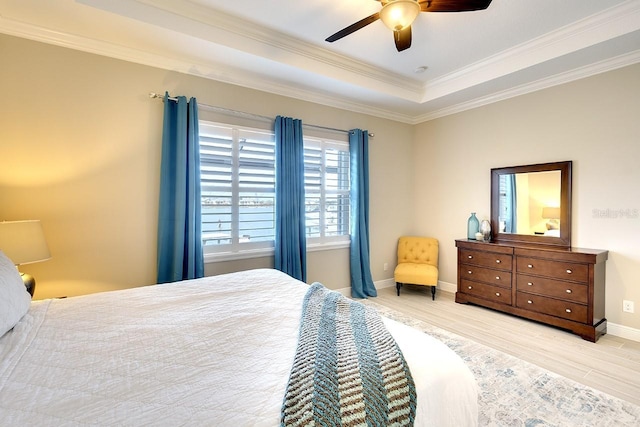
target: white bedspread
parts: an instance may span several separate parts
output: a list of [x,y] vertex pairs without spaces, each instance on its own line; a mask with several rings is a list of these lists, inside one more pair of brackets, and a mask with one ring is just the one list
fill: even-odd
[[[33,302],[29,312],[15,328],[0,338],[0,419],[2,425],[21,426],[99,425],[122,426],[160,425],[173,426],[278,426],[284,392],[296,348],[301,305],[307,286],[275,270],[260,269],[182,282],[62,299]],[[459,357],[439,341],[404,325],[384,319],[407,359],[418,391],[417,425],[448,426],[473,426],[477,424],[477,389],[472,375]]]

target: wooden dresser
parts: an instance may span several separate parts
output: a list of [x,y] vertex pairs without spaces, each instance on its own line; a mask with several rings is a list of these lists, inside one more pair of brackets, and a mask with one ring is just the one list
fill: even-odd
[[522,243],[488,243],[465,239],[456,241],[458,252],[458,274],[456,302],[475,304],[569,330],[587,340],[594,342],[606,332],[605,305],[605,265],[609,251],[574,248],[568,248]]

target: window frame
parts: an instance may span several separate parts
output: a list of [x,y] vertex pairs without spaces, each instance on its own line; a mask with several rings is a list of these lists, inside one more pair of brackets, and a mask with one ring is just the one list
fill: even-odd
[[[223,221],[224,232],[229,237],[221,237],[220,240],[230,240],[229,244],[219,245],[208,245],[204,244],[203,248],[206,255],[214,255],[220,253],[236,253],[244,251],[255,251],[259,252],[273,250],[273,236],[269,241],[260,240],[252,242],[241,242],[242,228],[240,207],[242,198],[248,198],[247,193],[255,193],[254,198],[267,197],[271,193],[272,205],[275,197],[275,186],[271,185],[266,191],[254,178],[253,182],[255,186],[242,187],[242,159],[240,153],[243,143],[248,143],[255,146],[261,144],[271,145],[272,152],[261,150],[267,153],[267,157],[271,157],[272,183],[275,183],[275,144],[272,133],[267,130],[253,128],[245,126],[241,127],[229,125],[224,123],[200,121],[201,135],[200,143],[212,133],[219,133],[221,142],[226,139],[230,140],[230,144],[226,147],[219,143],[219,152],[228,151],[228,159],[224,159],[224,154],[220,155],[218,165],[227,165],[229,170],[216,172],[216,167],[211,168],[206,162],[201,160],[201,174],[202,196],[203,201],[211,194],[217,194],[218,199],[229,198],[229,210],[220,214],[229,218]],[[203,222],[206,208],[203,202],[202,207],[203,215],[202,222],[203,236],[206,232],[207,225]],[[217,129],[217,132],[203,132],[202,129]],[[260,153],[260,149],[249,152],[253,154]],[[221,178],[206,180],[216,175]],[[200,144],[201,158],[203,153],[203,148]],[[222,182],[216,185],[211,183],[216,181]],[[248,141],[250,136],[255,136]],[[212,191],[207,191],[208,186]],[[264,176],[268,177],[268,171]]]
[[[239,216],[238,203],[232,202],[231,211],[233,225],[231,232],[231,243],[222,245],[203,245],[205,262],[213,262],[274,256],[274,239],[260,242],[239,242],[239,232],[237,225]],[[264,135],[269,135],[273,140],[275,154],[275,135],[272,128],[241,125],[226,122],[200,119],[199,123],[202,135],[207,134],[201,130],[213,127],[223,128],[230,131],[232,140],[231,161],[232,200],[238,200],[239,194],[239,157],[240,133],[245,132],[253,132]],[[349,145],[347,137],[342,141],[318,135],[304,135],[303,140],[306,148],[308,144],[321,148],[322,158],[321,213],[326,209],[326,188],[325,184],[326,162],[326,150],[337,149],[345,152],[349,155]],[[310,237],[307,233],[307,252],[348,248],[350,244],[349,226],[350,216],[347,211],[346,235],[327,236],[325,228],[321,222],[321,237]],[[349,201],[350,195],[350,189],[342,190]],[[275,183],[273,188],[274,208],[275,217]],[[275,156],[274,158],[274,171],[275,169]],[[347,208],[350,209],[350,201]]]
[[[346,178],[348,189],[329,190],[326,179],[327,177],[327,150],[336,150],[345,152],[350,156],[348,143],[343,143],[338,141],[314,137],[304,137],[305,150],[308,146],[315,147],[320,147],[321,155],[321,168],[320,203],[319,213],[320,211],[319,226],[320,236],[316,237],[310,237],[307,233],[307,247],[315,247],[327,245],[340,245],[350,241],[349,227],[350,217],[350,182],[349,169],[350,165],[347,165],[347,174]],[[346,233],[330,236],[326,235],[327,231],[327,194],[345,195],[349,203],[347,212]],[[305,201],[308,196],[305,190]]]

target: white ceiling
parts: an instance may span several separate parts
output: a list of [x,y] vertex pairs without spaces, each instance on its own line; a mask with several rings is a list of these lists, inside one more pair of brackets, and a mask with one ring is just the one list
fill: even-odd
[[[414,23],[412,48],[402,52],[396,52],[391,31],[378,21],[334,43],[324,42],[329,35],[379,10],[380,3],[373,0],[293,0],[285,1],[239,0],[0,0],[0,32],[284,95],[410,123],[420,122],[613,69],[640,62],[640,0],[494,0],[487,10],[461,13],[421,13]],[[421,65],[429,68],[423,73],[414,72]],[[161,91],[165,88],[145,88],[149,91]]]

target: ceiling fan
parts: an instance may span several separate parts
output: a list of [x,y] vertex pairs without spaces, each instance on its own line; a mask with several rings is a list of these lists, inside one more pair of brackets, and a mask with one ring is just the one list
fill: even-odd
[[394,34],[394,40],[396,47],[399,52],[409,48],[412,40],[411,25],[420,12],[462,12],[480,10],[486,9],[490,4],[492,0],[377,0],[382,4],[382,9],[378,12],[371,15],[339,31],[326,39],[327,42],[333,42],[342,38],[380,19]]

